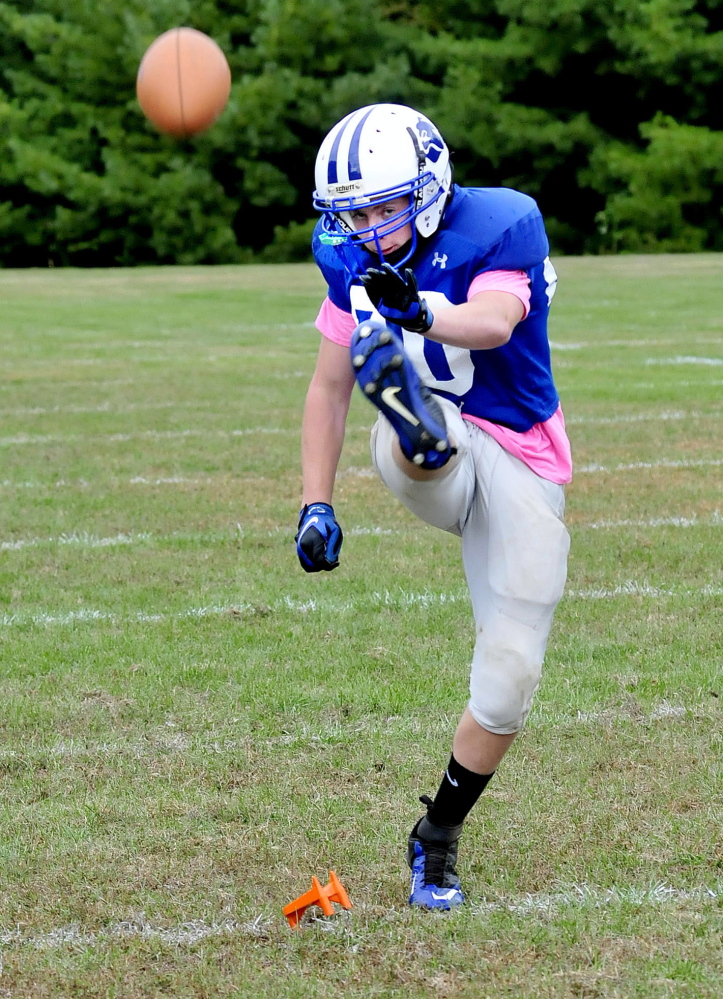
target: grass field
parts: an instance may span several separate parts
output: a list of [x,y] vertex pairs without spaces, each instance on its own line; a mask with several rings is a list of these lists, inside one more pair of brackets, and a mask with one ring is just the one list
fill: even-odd
[[[567,496],[572,548],[567,594],[558,611],[541,688],[530,721],[470,820],[459,860],[469,904],[450,915],[413,913],[406,905],[405,837],[421,810],[416,797],[435,791],[466,694],[473,630],[456,539],[423,526],[388,496],[370,472],[367,438],[374,411],[359,395],[353,402],[335,505],[346,534],[341,568],[311,577],[299,569],[292,544],[300,496],[298,423],[319,340],[313,322],[323,288],[312,266],[101,271],[0,272],[1,688],[0,997],[385,997],[457,999],[552,997],[720,997],[723,962],[722,725],[723,256],[693,256],[561,259],[551,332],[555,370],[573,444],[577,474]],[[289,930],[280,909],[333,867],[355,906]]]

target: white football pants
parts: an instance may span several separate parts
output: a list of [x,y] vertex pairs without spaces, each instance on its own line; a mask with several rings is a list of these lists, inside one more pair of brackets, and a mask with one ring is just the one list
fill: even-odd
[[463,419],[453,402],[437,397],[444,410],[448,433],[458,445],[458,455],[451,460],[447,476],[420,482],[408,478],[393,460],[392,445],[397,435],[381,413],[371,433],[372,460],[382,481],[407,508],[429,524],[462,537],[463,562],[475,617],[476,639],[471,669],[469,710],[481,727],[495,734],[512,734],[523,728],[540,680],[543,659],[556,605],[565,586],[569,536],[563,522],[565,501],[564,487],[541,478],[518,459],[506,452],[487,432]]

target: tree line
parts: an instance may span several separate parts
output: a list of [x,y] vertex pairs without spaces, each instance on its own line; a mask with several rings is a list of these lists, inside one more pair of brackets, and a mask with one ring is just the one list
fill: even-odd
[[[517,187],[539,200],[556,253],[653,252],[723,250],[723,0],[367,0],[68,0],[10,0],[0,3],[0,258],[2,266],[83,266],[305,260],[314,214],[310,204],[315,152],[326,131],[352,108],[379,101],[407,103],[431,116],[453,150],[455,177],[461,184]],[[218,122],[203,135],[183,143],[160,135],[143,117],[135,99],[135,77],[142,53],[158,34],[180,24],[211,34],[227,55],[233,76],[231,99]]]

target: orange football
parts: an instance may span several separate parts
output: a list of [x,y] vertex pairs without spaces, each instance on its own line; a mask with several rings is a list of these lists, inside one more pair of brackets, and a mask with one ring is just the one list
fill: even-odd
[[177,137],[186,137],[202,132],[211,126],[226,105],[230,91],[231,73],[224,53],[215,41],[203,33],[189,27],[178,27],[170,30],[156,38],[144,54],[138,70],[136,85],[137,97],[144,114],[159,130]]

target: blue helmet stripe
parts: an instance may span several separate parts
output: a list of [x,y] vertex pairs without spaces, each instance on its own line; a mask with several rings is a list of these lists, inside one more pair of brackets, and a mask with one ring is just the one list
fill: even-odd
[[372,106],[358,123],[353,134],[349,151],[349,180],[358,180],[362,179],[359,160],[359,148],[361,132],[367,119],[374,109]]
[[344,132],[349,124],[353,115],[349,115],[348,120],[339,129],[334,139],[330,153],[328,167],[328,175],[327,182],[330,184],[335,184],[339,182],[338,173],[338,167],[337,162],[338,152]]

